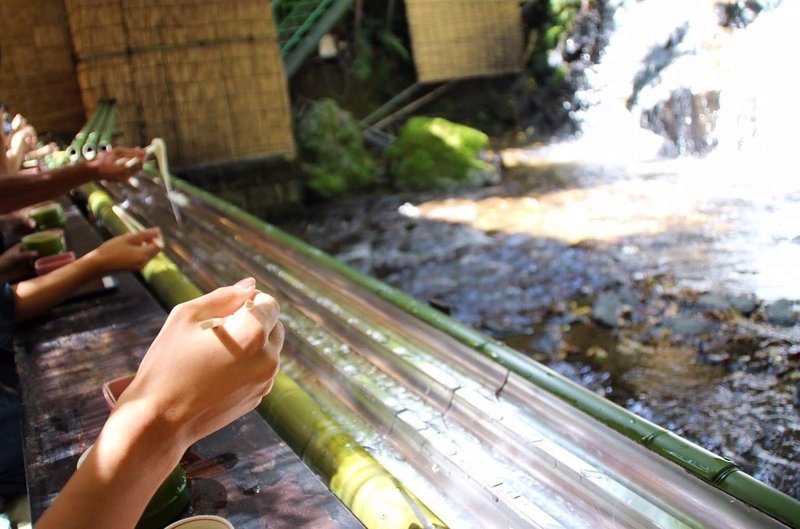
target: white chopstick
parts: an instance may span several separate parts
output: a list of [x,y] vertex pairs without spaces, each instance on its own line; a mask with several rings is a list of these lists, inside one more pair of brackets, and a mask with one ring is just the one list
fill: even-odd
[[[112,205],[112,210],[127,228],[130,232],[136,233],[147,229],[140,223],[129,213],[124,209],[117,205]],[[159,249],[163,250],[165,245],[161,237],[157,237],[153,242]]]
[[116,165],[123,165],[127,168],[131,168],[139,162],[139,158],[134,157],[130,158],[120,157],[115,162]]

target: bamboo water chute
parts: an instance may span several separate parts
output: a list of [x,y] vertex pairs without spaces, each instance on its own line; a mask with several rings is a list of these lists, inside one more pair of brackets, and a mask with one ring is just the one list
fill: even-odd
[[[175,286],[184,281],[207,289],[251,274],[281,301],[287,330],[285,372],[260,410],[303,459],[329,481],[333,490],[371,527],[410,527],[422,507],[407,500],[419,496],[442,523],[455,527],[569,527],[772,528],[800,526],[800,503],[742,473],[736,466],[603,399],[525,357],[384,284],[366,276],[206,192],[178,180],[176,187],[190,199],[183,209],[185,222],[177,225],[162,186],[143,175],[134,186],[109,185],[105,193],[89,195],[92,209],[114,233],[126,227],[114,214],[112,204],[123,203],[132,215],[163,228],[169,260],[159,262],[160,282],[149,278],[162,299],[179,299],[189,287]],[[364,453],[393,471],[375,484],[360,478],[374,475],[358,462]],[[388,525],[386,514],[364,505],[384,502],[405,512],[398,525]],[[376,494],[367,503],[362,495],[364,488]]]
[[[212,284],[240,274],[254,274],[261,281],[267,281],[288,313],[296,306],[312,307],[301,312],[318,326],[334,330],[340,337],[348,334],[351,357],[382,350],[380,364],[391,363],[410,385],[430,394],[440,413],[446,410],[462,424],[472,424],[498,453],[525,455],[516,463],[535,472],[542,468],[561,468],[565,475],[554,472],[548,479],[562,482],[565,491],[574,486],[575,474],[568,473],[570,457],[551,442],[545,442],[543,432],[524,424],[532,418],[515,423],[502,406],[492,412],[494,391],[530,406],[544,396],[535,393],[521,377],[515,377],[489,359],[481,360],[467,349],[451,342],[439,347],[449,362],[458,363],[488,391],[468,391],[470,383],[462,374],[448,374],[447,362],[421,359],[405,362],[391,349],[396,343],[410,354],[414,345],[391,331],[388,323],[409,332],[405,325],[415,320],[370,298],[354,311],[363,291],[348,297],[331,297],[331,290],[338,284],[344,292],[353,291],[353,285],[331,273],[327,266],[310,267],[300,255],[322,255],[297,243],[269,250],[269,244],[258,240],[243,223],[246,214],[222,216],[204,207],[192,207],[185,227],[174,226],[165,199],[158,198],[158,187],[145,181],[139,191],[123,189],[116,198],[129,204],[133,211],[162,225],[171,234],[168,248],[189,276],[203,277]],[[601,450],[607,459],[619,463],[616,487],[606,488],[599,483],[612,477],[593,466],[570,466],[580,477],[597,472],[604,476],[596,483],[583,478],[584,493],[593,496],[592,513],[552,527],[610,527],[628,517],[631,527],[655,527],[668,518],[672,527],[695,527],[693,520],[701,519],[704,527],[771,527],[770,523],[743,505],[729,505],[730,497],[686,475],[669,471],[670,464],[650,454],[642,453],[606,432],[603,436],[593,431],[588,440],[604,439]],[[333,391],[339,391],[361,414],[370,415],[378,431],[389,432],[398,446],[407,446],[401,456],[410,460],[416,449],[424,446],[429,458],[452,475],[450,486],[462,485],[459,495],[486,510],[480,496],[496,478],[489,478],[485,489],[473,484],[475,470],[468,463],[449,460],[445,433],[434,434],[432,427],[416,428],[414,414],[407,412],[418,404],[399,404],[368,380],[371,376],[363,365],[349,374],[347,367],[336,366],[326,354],[316,353],[312,360],[300,361],[305,366],[324,366],[324,374],[316,378]],[[530,513],[531,505],[515,505],[509,497],[500,498],[513,513],[492,513],[492,517],[524,527],[552,516],[546,512]],[[658,498],[659,486],[637,475],[646,470],[682,483],[681,498]],[[547,399],[547,415],[558,409],[564,424],[570,425],[563,435],[589,419],[570,407]],[[681,458],[694,461],[696,466],[715,470],[697,453],[675,446]],[[706,499],[705,514],[679,515],[666,513],[690,511],[697,497]],[[630,425],[630,431],[640,431],[648,424],[640,419],[632,423],[620,408],[619,423]],[[386,310],[383,322],[372,321],[358,330],[356,322]],[[180,189],[206,201],[212,199],[182,183]],[[303,269],[316,268],[316,276],[291,277]],[[653,506],[662,502],[677,502],[667,511]],[[156,208],[144,206],[144,197],[155,198]],[[316,337],[304,346],[293,345],[308,354]],[[284,255],[292,257],[280,266],[273,264]],[[485,470],[491,459],[474,465]],[[423,460],[418,471],[430,466],[430,460]],[[718,458],[719,464],[731,471],[730,464]],[[488,522],[482,519],[478,527],[494,527]],[[510,472],[499,460],[493,464]],[[604,519],[600,505],[609,508]],[[733,511],[720,514],[722,506]],[[510,423],[496,420],[505,415]],[[553,454],[563,457],[554,464]],[[592,432],[591,424],[580,427]],[[511,497],[521,491],[513,487]],[[280,232],[267,230],[277,238]],[[420,340],[418,328],[412,332]]]
[[[370,528],[403,529],[415,527],[427,527],[431,529],[446,529],[446,525],[366,451],[299,386],[284,373],[278,373],[271,392],[260,406],[263,415],[289,445],[316,471],[327,480],[332,490],[365,525]],[[175,262],[163,253],[159,253],[140,273],[162,302],[170,306],[198,297],[204,292],[180,271]],[[115,211],[114,202],[106,192],[93,183],[81,188],[90,211],[111,233],[120,234],[130,231],[129,226]]]

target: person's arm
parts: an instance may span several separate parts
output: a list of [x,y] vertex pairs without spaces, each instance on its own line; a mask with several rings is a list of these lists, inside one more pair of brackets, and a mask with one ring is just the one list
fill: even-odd
[[[255,290],[255,281],[251,278],[175,307],[144,358],[134,380],[121,396],[83,465],[73,475],[53,504],[36,524],[36,529],[133,529],[155,491],[193,443],[255,408],[263,396],[269,392],[279,367],[279,355],[285,331],[278,318],[279,308],[274,299]],[[225,317],[224,325],[215,329],[201,330],[200,322],[214,317]],[[242,305],[250,298],[256,303],[251,311]]]
[[[99,153],[95,159],[47,172],[26,176],[8,174],[0,178],[0,213],[5,213],[59,196],[86,182],[102,179],[124,181],[141,169],[145,154],[143,149],[115,148],[111,151]],[[136,158],[138,162],[130,167],[123,164],[117,164],[117,160]]]
[[89,281],[109,273],[126,270],[139,270],[153,257],[158,253],[159,249],[155,242],[160,236],[159,228],[152,228],[135,234],[128,234],[113,238],[77,260],[42,276],[21,282],[13,286],[15,301],[15,320],[19,322],[41,314],[59,303]]

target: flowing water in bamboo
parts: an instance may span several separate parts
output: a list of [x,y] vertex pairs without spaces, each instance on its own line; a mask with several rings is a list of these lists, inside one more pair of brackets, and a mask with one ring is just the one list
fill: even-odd
[[183,207],[184,221],[178,225],[160,185],[141,177],[136,188],[116,186],[109,190],[128,212],[165,230],[166,250],[190,278],[206,289],[251,275],[281,302],[287,333],[283,370],[296,380],[363,445],[451,527],[538,527],[553,528],[672,527],[779,527],[783,526],[621,437],[495,363],[394,306],[297,253],[196,201]]

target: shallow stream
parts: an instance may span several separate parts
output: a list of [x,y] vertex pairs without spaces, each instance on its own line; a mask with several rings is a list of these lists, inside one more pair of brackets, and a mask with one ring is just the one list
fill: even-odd
[[711,185],[692,185],[706,161],[687,162],[644,164],[634,173],[571,165],[519,169],[508,172],[502,185],[448,196],[400,194],[349,198],[307,211],[300,220],[285,222],[282,227],[361,269],[502,340],[628,408],[740,463],[748,472],[796,497],[800,497],[800,327],[779,320],[775,302],[784,298],[791,309],[800,297],[800,184],[757,181],[746,172]]

